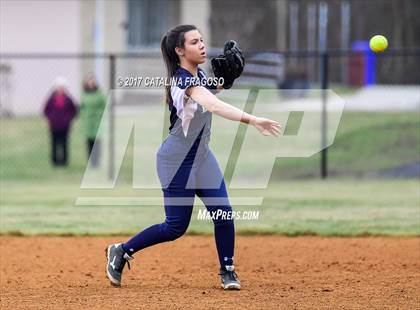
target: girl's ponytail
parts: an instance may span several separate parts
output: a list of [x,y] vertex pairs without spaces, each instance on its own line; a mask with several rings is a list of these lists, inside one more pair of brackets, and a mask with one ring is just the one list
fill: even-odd
[[[162,38],[161,45],[161,50],[165,65],[166,69],[167,81],[168,83],[170,79],[174,74],[178,63],[174,63],[170,56],[168,52],[167,38],[167,34]],[[165,84],[165,100],[168,105],[172,105],[172,101],[170,89],[171,86],[166,83]]]

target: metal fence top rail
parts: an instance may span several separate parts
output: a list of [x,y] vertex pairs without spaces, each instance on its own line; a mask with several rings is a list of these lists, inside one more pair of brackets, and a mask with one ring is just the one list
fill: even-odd
[[[0,60],[5,59],[51,59],[55,58],[60,59],[66,58],[70,59],[75,58],[113,58],[111,57],[120,58],[138,58],[142,57],[153,58],[161,58],[160,51],[140,51],[138,52],[99,53],[0,53]],[[283,51],[275,50],[253,51],[247,51],[244,53],[246,57],[251,57],[256,54],[263,53],[270,53],[283,55],[285,57],[318,57],[325,56],[338,57],[355,55],[359,55],[367,51],[361,51],[337,49],[329,49],[324,51],[318,50],[289,50]],[[388,49],[384,52],[376,54],[375,55],[380,57],[395,56],[420,56],[420,47],[414,47],[410,48],[400,48]],[[213,52],[208,54],[210,57],[217,55]]]

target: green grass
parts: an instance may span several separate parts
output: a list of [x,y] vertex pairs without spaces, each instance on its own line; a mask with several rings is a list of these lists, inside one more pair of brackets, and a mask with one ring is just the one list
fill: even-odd
[[[238,233],[282,234],[289,235],[313,234],[330,236],[387,235],[420,235],[420,192],[418,180],[391,180],[371,178],[379,171],[419,160],[419,119],[416,113],[344,113],[334,144],[329,149],[329,167],[332,178],[327,181],[319,181],[319,154],[306,158],[278,158],[267,190],[230,190],[230,197],[253,196],[265,197],[261,207],[234,206],[235,210],[260,210],[260,219],[252,221],[235,221]],[[0,138],[0,234],[62,234],[91,235],[132,234],[149,225],[162,221],[164,217],[163,208],[158,206],[75,206],[75,198],[92,196],[109,197],[140,197],[161,196],[161,191],[133,190],[131,184],[132,147],[128,148],[116,188],[112,190],[79,190],[86,163],[86,152],[84,142],[80,134],[80,125],[77,121],[72,128],[70,166],[64,169],[52,169],[49,160],[49,138],[44,120],[37,118],[21,118],[17,119],[1,119]],[[215,150],[228,148],[228,135],[233,123],[215,117],[214,126],[223,130],[214,131],[211,147]],[[188,233],[212,233],[213,227],[211,222],[197,220],[196,214],[201,206],[196,206]],[[264,161],[264,152],[256,152],[252,154],[254,165],[247,168],[256,176],[259,171],[258,163]],[[290,124],[295,132],[298,123]],[[300,117],[294,117],[292,122],[298,122]],[[219,155],[219,161],[228,160]]]
[[[329,175],[339,177],[369,177],[380,171],[390,169],[403,164],[415,162],[420,160],[420,130],[419,115],[415,113],[344,113],[333,145],[328,148],[328,159]],[[274,175],[277,179],[306,177],[319,175],[320,153],[308,158],[285,158],[277,159]]]
[[[385,235],[398,235],[411,236],[420,234],[419,219],[419,210],[420,190],[417,181],[378,181],[330,180],[324,182],[318,181],[271,182],[267,190],[230,190],[230,197],[251,196],[264,197],[263,206],[233,206],[236,211],[252,210],[261,212],[258,220],[237,220],[236,225],[237,233],[263,233],[292,235],[311,234],[330,236]],[[2,182],[1,213],[1,233],[40,234],[65,234],[86,235],[132,234],[152,224],[160,222],[165,218],[162,206],[75,206],[76,197],[100,196],[105,197],[135,197],[161,195],[159,191],[134,190],[126,186],[120,186],[113,190],[80,190],[77,184],[58,182],[54,184],[41,182]],[[189,230],[192,234],[213,232],[212,222],[197,219],[197,212],[202,206],[196,205]]]
[[[415,113],[354,113],[344,112],[334,143],[328,150],[328,163],[330,175],[341,177],[369,177],[380,171],[420,160],[420,129],[419,115]],[[52,168],[49,161],[49,138],[46,126],[43,120],[39,118],[21,118],[19,119],[2,119],[0,134],[0,159],[1,165],[0,176],[1,180],[53,180],[57,177],[74,180],[80,179],[84,171],[86,163],[86,154],[85,145],[80,133],[80,123],[76,122],[72,129],[70,149],[70,166],[62,171]],[[273,178],[277,180],[292,179],[298,179],[318,176],[320,157],[319,153],[309,158],[278,158],[273,173]],[[226,161],[229,153],[223,150],[230,150],[230,142],[237,125],[231,122],[215,117],[213,127],[218,129],[213,131],[211,146],[215,151],[220,163]],[[253,165],[247,165],[246,169],[255,176],[260,170],[259,164],[264,162],[265,156],[264,152],[257,151],[247,155],[245,162],[252,161]],[[131,143],[127,150],[120,177],[122,181],[131,182],[132,152],[133,148]],[[286,129],[292,132],[297,130],[299,117],[292,117]]]

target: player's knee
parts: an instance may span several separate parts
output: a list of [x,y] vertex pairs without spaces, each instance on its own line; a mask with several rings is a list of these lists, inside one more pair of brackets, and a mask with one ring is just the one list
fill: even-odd
[[214,219],[213,221],[214,225],[218,227],[221,226],[232,226],[234,225],[234,221],[233,218],[230,218],[226,219]]
[[226,205],[224,206],[218,206],[217,208],[213,208],[209,210],[212,215],[213,222],[215,226],[226,226],[233,225],[234,218],[234,214],[230,205]]
[[169,241],[173,241],[183,236],[186,231],[186,228],[185,230],[171,229],[172,230],[168,230],[168,239]]
[[171,223],[173,224],[169,224],[167,228],[168,239],[171,241],[175,240],[179,238],[184,235],[188,227],[188,225],[179,223],[177,224]]

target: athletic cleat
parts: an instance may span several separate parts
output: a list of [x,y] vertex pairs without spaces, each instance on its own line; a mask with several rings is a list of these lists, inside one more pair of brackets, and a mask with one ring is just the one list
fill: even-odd
[[232,266],[225,266],[227,270],[220,269],[221,283],[222,288],[226,290],[239,290],[241,289],[241,285],[236,273],[235,273],[233,264]]
[[129,259],[130,260],[134,258],[125,253],[120,242],[116,244],[109,245],[105,251],[107,259],[107,269],[106,267],[107,276],[113,286],[121,286],[122,272],[124,268],[126,263],[128,264],[128,268],[130,269]]

